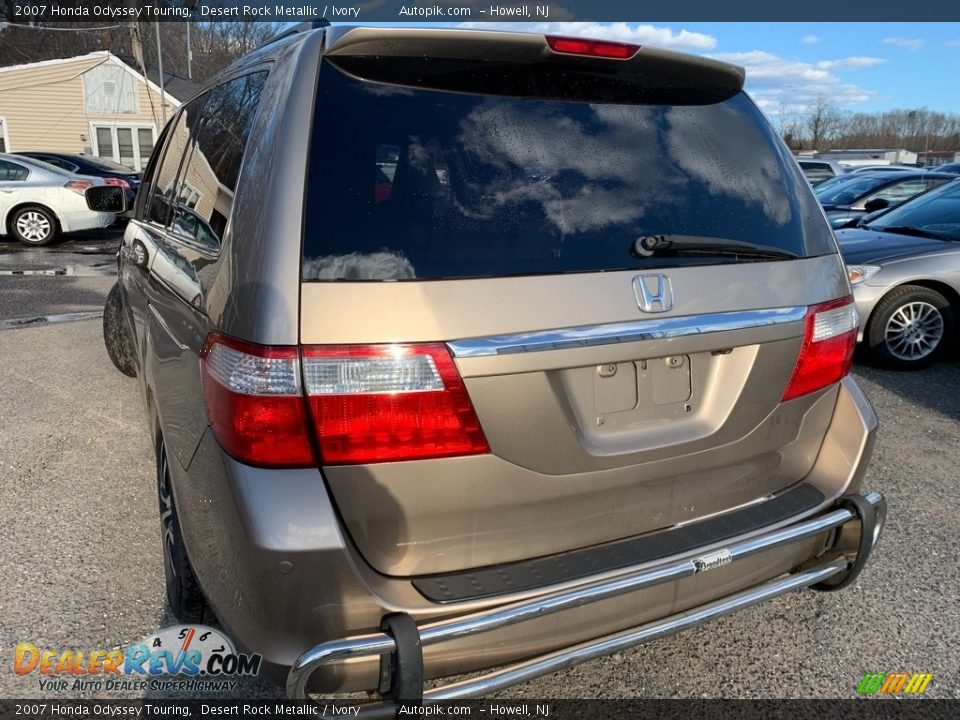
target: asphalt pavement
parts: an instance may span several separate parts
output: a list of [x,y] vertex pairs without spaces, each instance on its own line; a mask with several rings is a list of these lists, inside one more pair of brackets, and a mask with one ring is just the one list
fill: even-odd
[[0,236],[0,327],[13,325],[14,321],[28,323],[44,322],[48,317],[77,313],[96,313],[101,311],[108,291],[115,281],[116,267],[116,252],[123,230],[116,226],[105,230],[67,236],[64,241],[45,247],[33,248],[22,245],[8,236]]
[[[879,439],[865,485],[887,494],[890,519],[872,561],[854,586],[840,593],[797,592],[684,633],[510,689],[501,698],[851,698],[864,673],[933,672],[925,697],[960,697],[960,568],[955,551],[960,522],[960,363],[950,360],[915,374],[885,372],[858,365],[854,373],[882,418]],[[0,697],[76,697],[82,693],[41,691],[36,674],[20,678],[11,671],[15,644],[27,641],[45,649],[109,649],[128,645],[175,622],[166,609],[153,456],[137,381],[116,373],[105,354],[97,318],[77,321],[0,329],[0,520],[0,651]],[[68,313],[95,306],[113,280],[107,275],[0,275],[0,320],[37,314],[37,308]],[[233,697],[281,697],[283,691],[263,680],[242,681]],[[34,264],[59,267],[53,257]],[[113,692],[110,697],[138,696],[143,693]],[[53,253],[74,260],[83,252]],[[112,260],[108,252],[91,255]]]

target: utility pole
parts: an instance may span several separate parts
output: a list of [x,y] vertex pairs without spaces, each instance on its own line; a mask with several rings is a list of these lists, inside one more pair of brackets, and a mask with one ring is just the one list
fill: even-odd
[[161,113],[162,125],[166,125],[166,105],[164,85],[164,78],[161,41],[159,26],[159,22],[154,22],[156,37],[158,65],[159,81],[161,109]]
[[193,14],[196,10],[197,0],[186,0],[186,6],[190,12],[191,16],[186,23],[187,64],[187,75],[189,80],[192,80],[192,57],[191,34],[191,26],[193,22]]

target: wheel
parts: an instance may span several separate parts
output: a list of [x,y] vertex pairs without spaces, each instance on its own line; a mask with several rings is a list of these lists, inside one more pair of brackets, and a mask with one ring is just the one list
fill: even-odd
[[107,297],[104,309],[103,322],[103,336],[106,349],[111,361],[120,372],[130,377],[136,377],[136,369],[132,339],[126,317],[120,285],[115,283]]
[[866,339],[872,359],[881,366],[893,369],[908,370],[919,369],[928,365],[936,359],[948,345],[953,332],[954,312],[948,300],[940,292],[921,286],[906,285],[895,288],[878,303],[866,329]]
[[12,233],[19,241],[28,245],[39,246],[48,244],[56,238],[59,231],[58,221],[52,212],[40,206],[27,206],[16,211],[10,219],[10,226]]
[[197,623],[208,624],[215,621],[214,615],[206,600],[189,560],[180,527],[173,495],[166,451],[162,439],[158,445],[158,490],[163,549],[166,592],[171,611],[180,622],[186,624]]

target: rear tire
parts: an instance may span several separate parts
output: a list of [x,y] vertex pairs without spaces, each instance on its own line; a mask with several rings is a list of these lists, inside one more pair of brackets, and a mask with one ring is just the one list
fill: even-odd
[[136,377],[137,373],[134,358],[133,344],[128,325],[120,286],[118,282],[111,288],[105,303],[103,319],[103,337],[107,353],[114,366],[122,373],[130,377]]
[[950,344],[954,330],[954,311],[950,303],[941,293],[926,287],[914,285],[904,285],[891,290],[877,305],[866,328],[865,338],[872,360],[882,367],[899,370],[916,370],[928,366],[940,356]]
[[186,624],[209,624],[215,621],[215,617],[204,595],[188,558],[175,505],[165,447],[162,440],[158,443],[157,464],[158,490],[164,563],[166,594],[171,611],[180,622]]
[[54,241],[59,233],[59,223],[53,212],[46,208],[38,205],[32,205],[23,207],[14,212],[9,221],[10,230],[16,239],[22,243],[32,246],[44,246]]

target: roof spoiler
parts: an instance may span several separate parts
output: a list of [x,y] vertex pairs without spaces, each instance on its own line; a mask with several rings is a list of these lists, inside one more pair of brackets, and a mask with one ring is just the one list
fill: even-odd
[[524,64],[551,62],[622,77],[639,76],[665,83],[678,83],[688,87],[699,86],[730,95],[742,91],[745,75],[744,68],[712,59],[643,46],[630,58],[591,57],[554,51],[543,34],[449,29],[405,28],[335,27],[328,31],[328,41],[325,55],[330,57],[439,58],[450,60],[469,60]]

